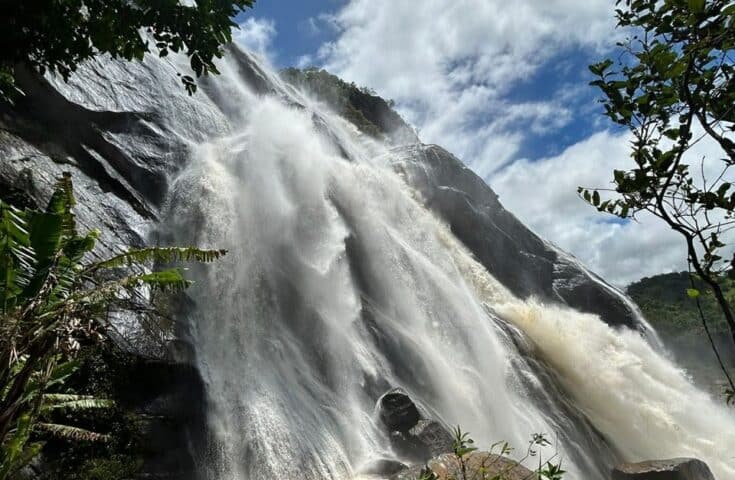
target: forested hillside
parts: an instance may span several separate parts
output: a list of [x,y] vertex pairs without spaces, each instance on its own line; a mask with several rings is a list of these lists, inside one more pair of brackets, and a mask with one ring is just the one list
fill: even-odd
[[[687,295],[687,290],[692,288],[688,273],[680,272],[647,277],[633,283],[627,287],[627,292],[641,308],[649,321],[663,334],[670,334],[695,333],[702,329],[702,324],[698,314],[696,302]],[[713,332],[726,332],[727,326],[723,320],[722,315],[713,298],[705,293],[707,288],[697,282],[694,287],[702,292],[700,303],[705,316]],[[724,277],[721,284],[728,299],[735,299],[735,282]]]
[[[631,284],[627,288],[627,293],[638,304],[646,318],[658,332],[665,344],[695,379],[709,388],[716,389],[722,375],[719,371],[699,315],[696,301],[686,293],[692,287],[687,272],[679,272],[647,277]],[[699,297],[701,308],[717,346],[730,368],[735,367],[735,354],[728,339],[728,328],[713,297],[707,293],[705,287],[695,281],[695,288],[701,292]],[[735,282],[723,277],[721,284],[728,300],[735,300]]]

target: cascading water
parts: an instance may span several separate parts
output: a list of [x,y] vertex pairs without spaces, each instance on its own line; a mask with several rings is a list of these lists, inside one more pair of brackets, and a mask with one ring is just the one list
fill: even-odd
[[231,67],[224,67],[221,85],[209,95],[229,98],[230,134],[196,146],[192,161],[175,180],[168,210],[169,225],[177,240],[229,249],[230,254],[213,268],[200,271],[189,321],[198,365],[208,389],[209,422],[216,451],[201,462],[205,480],[292,479],[351,479],[370,458],[391,456],[389,441],[373,420],[375,400],[390,387],[402,387],[448,425],[462,425],[483,446],[502,439],[522,448],[532,433],[543,432],[556,439],[570,479],[605,479],[614,461],[692,455],[707,461],[720,479],[734,478],[735,424],[734,418],[692,385],[683,372],[648,345],[638,332],[613,330],[595,316],[515,297],[483,267],[389,165],[386,147],[366,139],[341,120],[286,88],[262,66],[274,93],[267,95],[252,93]]

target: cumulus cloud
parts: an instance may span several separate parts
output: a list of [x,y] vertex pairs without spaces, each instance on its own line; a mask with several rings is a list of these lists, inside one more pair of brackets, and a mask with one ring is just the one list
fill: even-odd
[[272,42],[277,32],[274,21],[266,18],[259,18],[249,17],[238,25],[241,28],[233,30],[233,40],[247,50],[257,53],[263,56],[268,56],[271,48]]
[[[492,183],[505,206],[533,229],[562,248],[574,254],[595,271],[602,273],[606,279],[621,287],[644,276],[686,269],[686,251],[683,237],[671,230],[663,221],[648,214],[639,214],[635,221],[621,221],[615,217],[602,214],[577,197],[576,190],[578,186],[601,188],[612,187],[612,170],[635,168],[630,155],[630,134],[603,131],[569,147],[559,155],[533,161],[523,160],[514,162],[495,176]],[[685,160],[690,166],[695,184],[702,186],[703,178],[716,189],[719,184],[733,179],[721,177],[723,163],[715,160],[722,157],[720,148],[712,139],[702,136],[702,127],[694,127],[694,138],[703,138],[685,155]],[[725,258],[732,255],[732,247],[724,250]],[[701,164],[702,158],[710,160]],[[731,241],[732,234],[725,237]]]
[[610,187],[613,169],[630,168],[628,135],[604,131],[593,135],[589,138],[568,148],[559,155],[534,161],[522,160],[514,162],[494,178],[493,185],[505,206],[538,233],[579,258],[593,270],[602,273],[607,280],[622,286],[642,277],[670,271],[679,271],[686,268],[686,255],[682,238],[657,219],[645,214],[639,215],[636,221],[620,221],[614,217],[601,214],[578,197],[576,191],[578,186],[597,187]]
[[542,130],[549,131],[565,125],[571,116],[559,98],[542,101],[511,102],[504,96],[515,87],[525,82],[545,63],[566,48],[582,45],[597,49],[609,43],[613,26],[612,9],[609,1],[603,0],[462,0],[448,3],[440,0],[425,0],[421,2],[398,2],[391,0],[353,0],[331,18],[339,30],[338,38],[322,47],[320,56],[328,69],[343,77],[377,89],[382,95],[396,100],[401,110],[420,131],[423,140],[443,144],[482,174],[488,174],[514,157],[526,135],[518,134],[528,125],[537,133]]

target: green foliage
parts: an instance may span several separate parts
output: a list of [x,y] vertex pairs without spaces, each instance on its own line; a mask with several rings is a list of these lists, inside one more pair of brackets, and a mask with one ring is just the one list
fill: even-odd
[[[691,279],[687,272],[658,275],[635,282],[627,287],[627,293],[639,306],[643,314],[660,335],[667,348],[674,353],[679,364],[684,367],[699,385],[715,395],[722,393],[723,370],[729,373],[735,371],[735,356],[725,353],[730,351],[730,332],[717,300],[710,289],[699,279]],[[718,277],[718,284],[724,298],[731,304],[735,300],[735,281],[723,275]],[[724,352],[719,358],[706,350]],[[725,401],[729,399],[725,390]],[[734,390],[728,385],[727,390]]]
[[104,340],[109,312],[131,309],[138,311],[141,302],[146,302],[137,289],[143,286],[156,290],[180,290],[190,285],[178,269],[146,270],[152,260],[189,260],[207,262],[219,258],[225,251],[172,248],[133,250],[108,260],[94,263],[86,260],[94,246],[99,233],[78,234],[73,210],[75,203],[70,175],[66,174],[59,180],[45,211],[18,209],[0,200],[0,387],[0,480],[12,477],[38,450],[37,445],[28,441],[35,430],[75,440],[106,441],[106,437],[79,427],[50,421],[46,417],[54,410],[108,408],[110,403],[86,396],[47,396],[49,389],[64,382],[78,366],[74,359],[82,344],[95,344]]
[[551,461],[558,456],[554,454],[550,459],[542,460],[541,449],[551,445],[545,435],[537,433],[532,435],[523,458],[517,461],[512,460],[508,457],[514,449],[506,442],[498,442],[492,445],[488,452],[479,452],[468,432],[463,432],[458,425],[453,432],[452,459],[457,468],[442,461],[442,469],[446,469],[446,474],[442,473],[440,477],[428,466],[421,471],[419,480],[439,480],[439,478],[446,480],[506,480],[510,478],[518,478],[518,467],[532,457],[538,457],[538,467],[526,478],[540,480],[561,480],[566,472],[561,467],[561,462],[555,463]]
[[[713,294],[735,341],[735,315],[717,283],[721,273],[735,274],[735,257],[724,258],[730,231],[735,225],[735,186],[728,180],[730,169],[735,163],[735,9],[731,0],[616,0],[618,25],[633,34],[619,45],[619,55],[590,66],[590,70],[596,78],[591,83],[602,91],[606,115],[616,124],[629,130],[632,136],[632,169],[613,171],[614,188],[592,190],[582,187],[578,189],[580,196],[600,211],[628,219],[645,212],[656,216],[685,239],[690,267]],[[719,148],[719,153],[703,158],[691,150],[704,137]],[[707,178],[704,171],[717,172],[713,178]]]
[[131,458],[122,456],[116,456],[110,459],[102,458],[92,459],[87,461],[81,468],[81,473],[76,477],[80,480],[126,480],[132,478],[140,468],[141,462]]
[[463,457],[468,454],[477,450],[477,448],[473,446],[474,440],[470,438],[468,432],[463,432],[458,425],[454,431],[453,450],[454,455],[458,457]]
[[388,135],[397,130],[411,130],[402,118],[393,110],[394,102],[384,100],[376,95],[375,91],[366,87],[359,87],[354,82],[348,83],[322,69],[312,68],[304,69],[288,68],[281,71],[281,77],[287,82],[311,93],[317,99],[331,106],[335,111],[365,134],[378,139],[383,139]]
[[73,426],[104,435],[104,441],[77,440],[61,436],[51,436],[48,432],[37,430],[35,437],[45,442],[41,453],[43,458],[43,473],[38,480],[56,480],[129,479],[136,478],[150,448],[144,439],[148,423],[136,413],[139,406],[137,392],[144,396],[150,392],[149,382],[166,380],[145,376],[151,371],[150,360],[131,353],[110,342],[100,344],[84,345],[75,361],[77,368],[61,383],[49,388],[52,392],[44,395],[62,403],[75,397],[95,399],[99,403],[93,408],[52,408],[43,413],[43,422]]
[[[698,298],[713,333],[719,334],[728,332],[728,327],[722,316],[717,301],[701,280],[695,281],[695,289],[691,286],[688,272],[680,272],[659,275],[642,279],[629,285],[626,290],[628,294],[637,304],[646,318],[658,332],[666,336],[692,334],[700,334],[702,327],[696,304],[694,300]],[[735,300],[735,281],[726,277],[720,277],[719,283],[724,294],[729,301]]]
[[[0,55],[0,98],[10,98],[16,90],[16,67],[26,65],[42,73],[49,71],[58,73],[66,80],[83,61],[104,53],[127,60],[142,60],[146,53],[153,52],[164,58],[171,52],[182,52],[188,57],[191,69],[197,77],[218,72],[213,61],[223,55],[222,45],[231,42],[231,29],[237,26],[232,19],[238,12],[253,6],[256,0],[199,0],[195,2],[182,2],[175,0],[29,0],[3,3],[4,27],[0,33],[0,43],[4,46]],[[182,75],[181,80],[191,95],[196,89],[195,79],[188,75]]]

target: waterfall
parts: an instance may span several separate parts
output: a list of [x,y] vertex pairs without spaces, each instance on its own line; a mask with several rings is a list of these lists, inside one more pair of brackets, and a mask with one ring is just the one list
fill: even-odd
[[402,387],[446,425],[461,425],[482,446],[504,439],[522,451],[532,433],[546,433],[556,444],[570,479],[606,480],[614,461],[694,455],[708,462],[719,479],[734,478],[735,424],[732,414],[694,387],[683,371],[649,345],[638,331],[611,328],[596,316],[531,298],[519,299],[483,266],[391,165],[389,147],[367,138],[328,110],[282,84],[265,66],[260,67],[271,91],[255,92],[243,81],[236,65],[224,64],[222,77],[206,91],[211,98],[227,99],[230,132],[192,145],[191,160],[173,180],[166,221],[176,240],[229,249],[227,257],[216,265],[191,272],[197,281],[187,319],[198,365],[206,385],[213,450],[201,458],[201,473],[204,480],[307,479],[348,479],[373,458],[393,456],[387,436],[374,422],[375,400],[390,387]]

